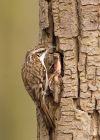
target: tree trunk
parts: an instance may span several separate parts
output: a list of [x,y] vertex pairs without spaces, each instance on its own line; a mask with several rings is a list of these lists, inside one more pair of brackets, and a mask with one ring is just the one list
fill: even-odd
[[55,46],[56,51],[61,54],[62,59],[61,64],[62,62],[62,69],[63,73],[62,77],[63,83],[63,90],[61,96],[60,104],[57,108],[56,113],[56,118],[55,123],[56,127],[54,131],[50,134],[45,126],[41,114],[37,109],[38,131],[38,140],[100,140],[100,0],[43,0],[39,0],[40,19],[40,33],[39,38],[40,36],[39,43],[46,43]]

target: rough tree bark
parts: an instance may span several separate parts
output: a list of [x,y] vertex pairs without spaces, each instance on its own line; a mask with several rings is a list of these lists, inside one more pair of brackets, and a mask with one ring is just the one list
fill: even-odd
[[60,104],[57,109],[55,114],[56,118],[55,122],[56,126],[55,130],[52,137],[46,128],[40,113],[37,109],[38,133],[37,139],[40,140],[100,140],[100,0],[39,0],[40,20],[40,42],[44,43],[51,44],[56,47],[56,51],[60,52],[62,59],[62,69],[63,73],[62,77],[63,83],[63,90],[61,99]]

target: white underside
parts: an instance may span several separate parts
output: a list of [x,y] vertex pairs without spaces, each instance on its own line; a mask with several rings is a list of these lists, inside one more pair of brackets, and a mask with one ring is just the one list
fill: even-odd
[[41,62],[45,69],[46,73],[46,77],[45,90],[44,89],[45,93],[44,91],[45,95],[48,87],[48,78],[47,69],[44,62],[45,56],[47,52],[46,50],[39,58]]

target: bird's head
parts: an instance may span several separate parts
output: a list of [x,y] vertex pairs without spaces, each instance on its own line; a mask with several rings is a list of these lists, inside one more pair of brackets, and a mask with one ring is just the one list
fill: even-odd
[[51,48],[35,48],[37,49],[33,49],[27,52],[26,57],[26,62],[32,61],[31,62],[35,59],[40,59],[38,60],[44,61],[44,60],[46,56],[47,53],[48,55],[48,53],[50,49]]

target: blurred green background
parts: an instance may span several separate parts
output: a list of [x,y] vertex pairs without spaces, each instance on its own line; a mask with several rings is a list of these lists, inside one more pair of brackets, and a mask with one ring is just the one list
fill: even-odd
[[0,140],[36,140],[36,123],[35,108],[34,104],[31,99],[28,95],[24,88],[21,77],[21,68],[24,61],[25,54],[27,50],[33,47],[37,44],[38,40],[38,28],[39,30],[38,23],[38,1],[36,0],[5,0],[0,2]]

